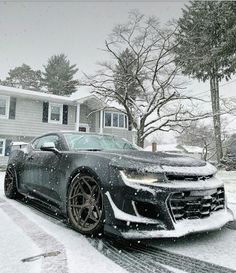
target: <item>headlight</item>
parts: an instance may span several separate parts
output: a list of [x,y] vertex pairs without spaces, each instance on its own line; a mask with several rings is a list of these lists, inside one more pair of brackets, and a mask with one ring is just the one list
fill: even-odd
[[167,182],[166,179],[165,175],[161,173],[157,174],[153,173],[140,172],[131,170],[122,170],[121,169],[120,174],[124,182],[132,183],[151,184],[156,183],[160,183]]

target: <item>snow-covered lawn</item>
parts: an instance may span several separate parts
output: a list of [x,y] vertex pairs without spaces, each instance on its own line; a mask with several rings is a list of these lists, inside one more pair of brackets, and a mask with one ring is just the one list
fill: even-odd
[[218,174],[222,180],[223,180],[225,184],[225,188],[227,193],[228,202],[235,203],[236,203],[236,171],[219,171]]
[[[5,199],[3,192],[3,185],[4,173],[0,172],[0,262],[0,273],[72,273],[108,273],[112,272],[123,273],[127,271],[105,256],[111,257],[108,252],[106,256],[102,254],[102,250],[105,251],[105,244],[101,241],[90,240],[78,233],[68,228],[59,221],[44,214],[17,201]],[[220,231],[204,234],[193,235],[175,240],[167,239],[162,239],[154,240],[147,242],[150,246],[197,259],[236,270],[236,230],[224,228]],[[220,172],[219,176],[224,180],[231,209],[236,212],[236,172]],[[46,253],[51,256],[45,258],[41,257],[30,262],[21,262],[22,259]],[[191,272],[188,270],[184,270],[176,269],[167,265],[162,265],[166,270],[165,272]],[[148,254],[144,254],[140,260],[146,260],[151,265],[152,258],[148,258]],[[131,263],[137,263],[138,261],[127,256]],[[153,271],[147,271],[141,268],[139,272],[155,272]],[[115,253],[119,261],[119,255],[122,251]],[[214,271],[223,273],[225,271]],[[187,260],[183,256],[183,261]]]

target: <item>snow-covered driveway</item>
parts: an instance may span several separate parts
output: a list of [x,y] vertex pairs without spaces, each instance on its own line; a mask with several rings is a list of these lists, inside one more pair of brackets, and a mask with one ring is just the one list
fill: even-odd
[[[167,239],[162,239],[140,242],[130,245],[118,245],[113,243],[106,239],[89,239],[66,227],[61,219],[52,217],[37,210],[31,206],[27,206],[18,201],[9,200],[4,197],[3,190],[3,184],[4,172],[0,173],[0,272],[3,273],[48,273],[90,273],[94,272],[98,273],[123,272],[162,272],[169,273],[174,272],[213,273],[229,273],[236,272],[236,225],[229,225],[220,231],[203,234],[193,235],[175,240]],[[220,175],[226,182],[226,188],[231,209],[236,213],[236,173],[232,172],[221,172]],[[41,254],[43,255],[28,260],[22,263],[22,259],[36,256]]]

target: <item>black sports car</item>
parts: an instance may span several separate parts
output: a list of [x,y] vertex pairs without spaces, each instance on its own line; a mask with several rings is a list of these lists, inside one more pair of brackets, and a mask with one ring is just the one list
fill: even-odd
[[55,132],[35,138],[26,149],[13,151],[9,159],[5,180],[5,193],[8,198],[14,198],[18,195],[23,195],[37,200],[66,217],[73,228],[86,235],[94,235],[102,232],[127,238],[177,237],[196,232],[218,229],[233,219],[233,213],[227,208],[223,183],[215,175],[217,169],[208,163],[181,155],[174,154],[145,152],[128,141],[113,136],[72,132]]

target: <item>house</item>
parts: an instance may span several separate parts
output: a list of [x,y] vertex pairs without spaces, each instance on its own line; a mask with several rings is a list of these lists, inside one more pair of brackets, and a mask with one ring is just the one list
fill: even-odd
[[202,159],[203,153],[203,148],[196,146],[185,145],[171,144],[160,144],[152,145],[156,143],[151,143],[153,144],[146,147],[145,148],[146,151],[166,152],[171,153],[187,154],[187,155],[198,159]]
[[203,148],[197,146],[185,145],[178,145],[177,148],[182,149],[183,153],[185,153],[195,158],[202,159],[203,153]]
[[176,144],[156,144],[156,149],[153,148],[155,147],[152,142],[152,145],[150,145],[144,148],[145,151],[152,151],[157,150],[155,151],[160,152],[177,153],[182,153],[182,150],[176,147]]
[[28,142],[38,135],[52,131],[63,130],[73,130],[83,132],[89,132],[111,134],[128,139],[129,141],[133,141],[133,134],[129,125],[128,117],[123,111],[108,105],[92,94],[89,89],[85,87],[81,87],[78,94],[68,97],[55,95],[42,92],[32,91],[9,87],[4,86],[0,86],[0,163],[6,163],[10,150],[10,146],[12,142]]

